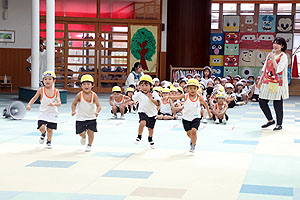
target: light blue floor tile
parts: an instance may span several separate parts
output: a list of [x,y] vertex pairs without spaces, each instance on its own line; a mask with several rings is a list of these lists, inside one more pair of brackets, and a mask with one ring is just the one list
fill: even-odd
[[0,199],[3,200],[11,200],[16,196],[20,194],[21,194],[21,192],[11,191],[0,191]]
[[238,197],[238,200],[294,200],[294,198],[290,196],[282,196],[268,195],[256,194],[240,193]]
[[75,194],[71,196],[65,199],[68,200],[122,200],[126,198],[126,196],[112,195],[102,195],[86,194]]
[[258,143],[258,141],[253,141],[239,140],[224,140],[224,143],[227,144],[234,144],[249,145],[257,145]]
[[283,187],[268,186],[260,185],[250,185],[244,184],[241,189],[240,192],[241,193],[259,194],[269,195],[286,196],[293,196],[293,188]]
[[294,200],[300,200],[300,188],[295,188],[294,191]]
[[300,143],[300,139],[296,139],[295,138],[294,143]]
[[36,161],[32,163],[27,165],[27,167],[42,167],[59,168],[68,168],[73,165],[77,163],[78,162],[64,161],[51,161],[39,160],[37,161]]
[[24,192],[19,195],[13,198],[12,200],[65,200],[72,195],[70,194],[63,193],[43,192]]
[[125,178],[133,178],[146,179],[150,176],[151,176],[153,172],[145,171],[136,171],[120,170],[111,170],[109,171],[102,176],[104,177],[108,177]]
[[94,154],[93,155],[93,156],[100,157],[109,157],[124,158],[128,158],[134,154],[135,153],[129,153],[113,152],[98,152]]

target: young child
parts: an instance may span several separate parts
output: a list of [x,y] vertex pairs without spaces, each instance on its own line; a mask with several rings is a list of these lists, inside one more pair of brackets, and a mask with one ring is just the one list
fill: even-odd
[[121,88],[118,86],[114,86],[112,89],[113,94],[111,96],[110,94],[109,103],[112,107],[111,113],[113,114],[112,120],[113,119],[117,119],[117,114],[118,112],[121,113],[121,119],[125,119],[124,114],[128,112],[127,111],[126,103],[130,101],[132,99],[126,96],[121,93]]
[[40,100],[40,104],[38,120],[38,125],[37,130],[38,128],[41,133],[41,135],[39,141],[40,144],[43,144],[47,133],[47,148],[51,149],[52,148],[51,141],[52,141],[53,129],[55,130],[57,129],[58,115],[58,109],[57,107],[61,105],[60,95],[59,92],[54,86],[55,81],[56,77],[55,73],[51,71],[45,71],[42,76],[43,80],[44,87],[39,88],[36,93],[34,97],[30,100],[26,108],[28,111],[31,110],[31,105],[37,100],[39,96],[41,96]]
[[202,74],[203,72],[202,76],[201,81],[205,83],[205,87],[207,87],[207,84],[209,80],[213,80],[211,78],[212,72],[211,68],[209,66],[205,66],[203,71]]
[[233,108],[236,104],[236,94],[232,91],[234,90],[234,86],[230,83],[226,83],[225,85],[226,93],[226,101],[228,105],[229,108]]
[[76,115],[76,107],[78,103],[78,106],[76,120],[76,134],[80,135],[81,138],[80,141],[82,145],[86,145],[86,135],[88,135],[88,144],[85,151],[90,153],[92,145],[94,138],[94,132],[97,132],[97,122],[96,120],[101,109],[101,106],[97,95],[92,90],[94,83],[94,78],[90,75],[82,75],[80,82],[82,91],[77,94],[72,104],[72,116]]
[[160,80],[158,78],[154,78],[153,81],[154,88],[155,87],[160,87]]
[[135,142],[137,145],[141,140],[143,131],[145,126],[147,127],[149,132],[148,141],[150,145],[151,148],[155,148],[153,138],[154,127],[155,125],[157,113],[158,113],[157,108],[160,104],[160,98],[156,91],[152,91],[153,84],[152,86],[152,80],[151,76],[147,75],[143,75],[140,79],[139,86],[140,86],[140,90],[139,91],[134,93],[132,99],[139,102],[138,112],[139,116],[139,122],[138,135]]
[[184,103],[183,117],[182,115],[183,121],[182,119],[183,126],[186,132],[188,137],[191,139],[190,144],[190,152],[194,152],[195,150],[196,143],[197,139],[197,132],[199,125],[200,127],[200,123],[201,113],[200,115],[201,108],[201,104],[204,104],[205,107],[208,111],[210,118],[211,114],[208,108],[208,106],[204,100],[202,96],[197,93],[199,86],[199,82],[195,79],[189,79],[187,85],[188,92],[187,94],[183,94],[179,96],[170,96],[169,99],[175,100],[184,98],[185,102]]
[[217,125],[218,124],[221,123],[226,124],[229,118],[228,117],[226,113],[228,106],[225,100],[225,93],[219,93],[217,94],[216,95],[216,103],[213,110],[213,119]]
[[239,105],[243,105],[247,103],[247,99],[246,96],[247,95],[243,89],[243,83],[240,81],[236,83],[236,105],[241,106]]
[[199,83],[201,80],[201,75],[198,73],[197,72],[194,76],[194,78],[198,80]]
[[170,120],[177,119],[177,116],[175,110],[174,105],[172,100],[164,100],[164,98],[168,97],[170,93],[170,89],[166,88],[165,87],[162,91],[162,95],[160,107],[157,117],[157,119],[162,120]]
[[137,104],[132,100],[132,96],[133,96],[135,90],[133,88],[129,87],[128,87],[126,91],[126,94],[125,95],[129,98],[131,99],[126,103],[126,107],[129,112],[133,112],[134,113],[136,109],[135,105]]
[[260,78],[260,76],[257,76],[255,83],[253,86],[249,95],[249,99],[253,102],[258,102],[259,98],[260,89],[256,86],[258,85]]

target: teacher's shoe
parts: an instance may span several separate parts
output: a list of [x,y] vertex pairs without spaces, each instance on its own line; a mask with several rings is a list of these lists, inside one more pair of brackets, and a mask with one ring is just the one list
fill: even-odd
[[273,131],[277,131],[282,129],[282,126],[280,125],[276,125],[276,126],[273,130]]
[[265,124],[260,127],[262,128],[266,128],[276,123],[275,122],[273,119],[272,121],[270,121]]

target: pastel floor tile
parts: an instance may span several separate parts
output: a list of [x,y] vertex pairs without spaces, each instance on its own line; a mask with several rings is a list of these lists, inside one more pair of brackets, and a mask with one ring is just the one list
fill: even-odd
[[272,186],[260,185],[251,185],[243,184],[240,192],[242,193],[259,194],[269,195],[282,196],[289,196],[293,197],[294,193],[293,195],[294,190],[293,188],[283,187]]
[[19,195],[20,193],[21,195],[21,192],[11,191],[0,191],[0,199],[3,200],[10,200],[14,198],[14,197]]
[[133,196],[150,197],[154,197],[171,198],[182,198],[186,191],[185,189],[179,189],[161,188],[157,188],[143,187],[139,187],[129,195]]
[[222,143],[229,144],[233,144],[248,145],[257,145],[258,143],[258,141],[251,141],[247,140],[249,141],[245,140],[224,140],[224,142]]
[[71,196],[66,198],[66,200],[123,200],[127,197],[126,196],[114,195],[104,195],[88,194],[74,194]]
[[36,161],[32,163],[27,165],[27,167],[42,167],[59,168],[68,168],[75,164],[76,164],[76,162],[64,161],[51,161],[43,160],[40,160]]
[[294,200],[294,198],[290,196],[280,196],[270,195],[254,194],[240,193],[238,199],[239,200]]
[[46,192],[24,192],[20,194],[12,199],[13,200],[47,200],[65,200],[71,195],[69,194],[62,193]]
[[135,154],[133,153],[129,153],[113,152],[98,152],[94,154],[93,155],[93,156],[100,157],[109,157],[124,158],[128,158],[133,155]]
[[300,200],[300,188],[295,188],[294,191],[294,200]]
[[145,171],[138,171],[122,170],[111,170],[109,171],[102,176],[104,177],[108,177],[125,178],[135,178],[146,179],[150,176],[151,176],[153,172]]
[[[39,136],[42,134],[39,132],[33,132],[26,134],[26,136]],[[58,133],[54,132],[53,134],[54,138],[55,136],[59,136],[63,134],[64,133]]]
[[300,139],[296,139],[295,138],[294,143],[300,143]]

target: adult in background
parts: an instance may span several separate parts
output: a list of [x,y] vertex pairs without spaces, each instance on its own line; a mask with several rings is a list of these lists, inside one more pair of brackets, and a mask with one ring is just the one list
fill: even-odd
[[268,104],[269,100],[273,100],[273,104],[276,115],[276,127],[272,130],[276,131],[282,129],[283,113],[283,100],[289,98],[288,87],[288,79],[287,75],[288,65],[288,56],[284,53],[287,48],[287,45],[285,39],[278,37],[273,41],[273,48],[272,52],[268,54],[262,70],[263,72],[260,80],[258,86],[260,89],[259,100],[259,104],[261,109],[268,120],[268,122],[260,127],[265,128],[275,124],[275,122],[273,118]]
[[125,92],[127,88],[131,85],[137,86],[136,85],[142,75],[144,75],[142,67],[142,64],[138,62],[136,62],[133,67],[126,80],[125,87]]

